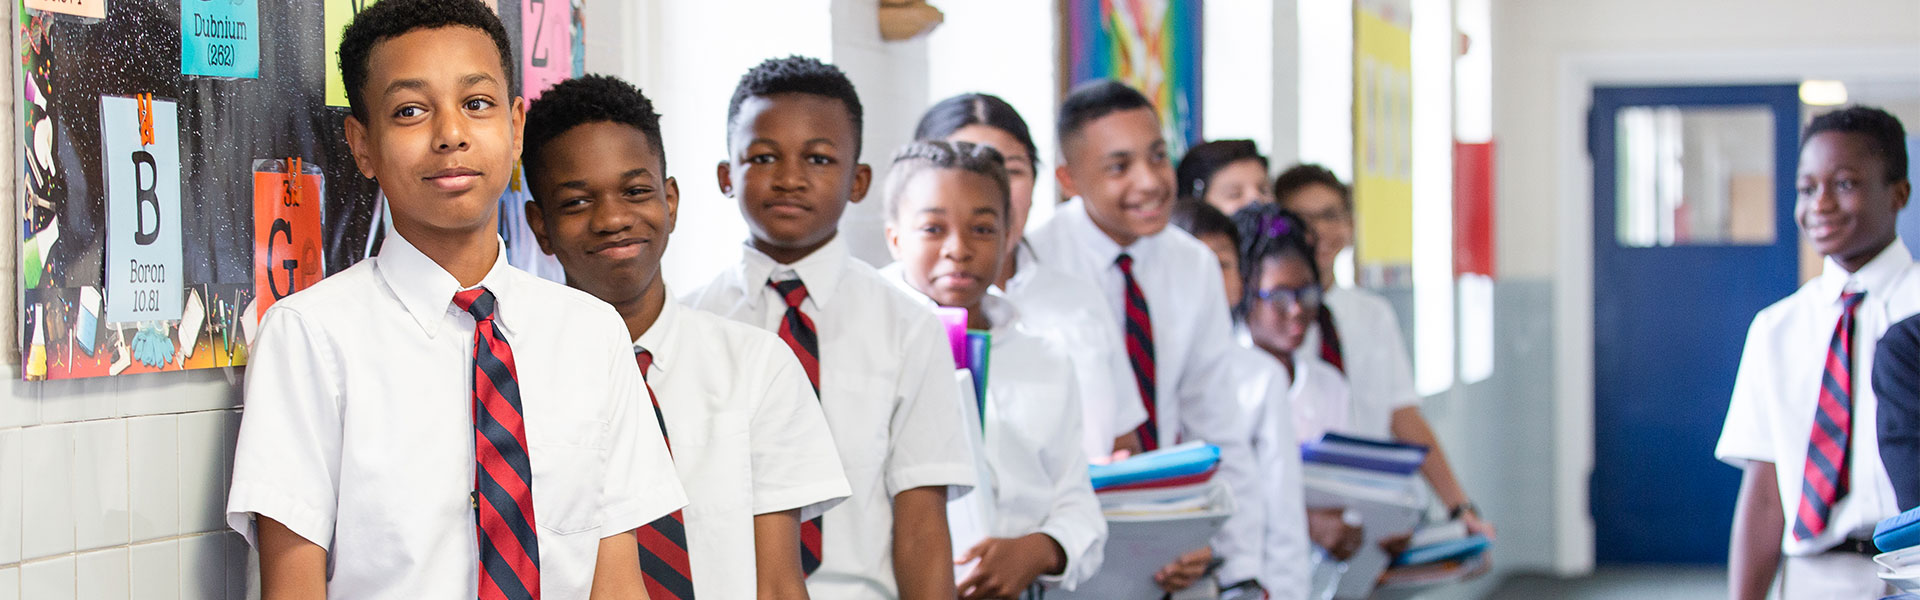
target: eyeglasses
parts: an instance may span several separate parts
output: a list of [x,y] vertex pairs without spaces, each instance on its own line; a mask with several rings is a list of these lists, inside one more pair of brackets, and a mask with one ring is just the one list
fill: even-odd
[[1255,290],[1254,296],[1257,300],[1265,302],[1273,302],[1278,308],[1285,309],[1296,307],[1310,309],[1316,309],[1320,306],[1322,298],[1322,291],[1319,285],[1311,283],[1297,288],[1291,288],[1282,286],[1267,289]]

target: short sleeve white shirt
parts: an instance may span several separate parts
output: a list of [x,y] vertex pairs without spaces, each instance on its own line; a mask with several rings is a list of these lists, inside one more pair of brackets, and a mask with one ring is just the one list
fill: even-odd
[[1221,475],[1233,491],[1239,508],[1214,541],[1215,551],[1227,561],[1217,573],[1224,582],[1255,578],[1259,572],[1258,549],[1266,495],[1257,491],[1262,476],[1255,470],[1245,413],[1233,399],[1235,392],[1224,371],[1228,352],[1235,346],[1216,254],[1190,235],[1172,226],[1123,248],[1094,224],[1081,199],[1076,198],[1059,206],[1051,219],[1026,237],[1039,259],[1068,272],[1085,275],[1095,287],[1092,292],[1105,298],[1113,315],[1124,315],[1125,282],[1115,260],[1124,252],[1132,256],[1134,278],[1146,300],[1151,321],[1156,364],[1156,423],[1163,445],[1199,438],[1222,449]]
[[[1371,291],[1347,286],[1337,286],[1326,291],[1323,301],[1333,317],[1342,348],[1343,365],[1351,396],[1347,431],[1370,438],[1391,439],[1391,414],[1400,408],[1420,406],[1420,399],[1414,387],[1411,363],[1395,311],[1386,299]],[[1319,359],[1323,332],[1316,322],[1296,352],[1296,361],[1302,358]]]
[[[798,360],[784,343],[771,333],[682,305],[669,295],[657,320],[638,339],[634,349],[650,351],[653,361],[645,376],[657,398],[671,445],[673,460],[689,500],[684,515],[695,594],[704,598],[752,598],[757,591],[754,516],[801,508],[804,518],[826,511],[851,493],[823,413]],[[642,427],[658,427],[656,420],[643,419]]]
[[[1078,390],[1082,384],[1070,367],[1065,348],[1027,328],[1030,322],[1015,302],[996,294],[981,300],[991,329],[982,449],[989,484],[980,487],[992,490],[992,520],[985,537],[1015,538],[1034,533],[1046,534],[1060,544],[1068,560],[1060,575],[1042,577],[1039,581],[1070,590],[1097,572],[1103,560],[1107,526],[1088,474],[1088,462],[1075,440],[1082,429]],[[902,279],[899,263],[881,270],[890,281],[932,306],[933,301],[913,289]]]
[[1005,295],[1017,305],[1027,329],[1069,350],[1068,358],[1079,380],[1084,414],[1084,449],[1089,461],[1111,457],[1114,439],[1135,430],[1147,418],[1126,352],[1118,318],[1114,317],[1104,299],[1088,292],[1095,285],[1085,279],[1040,260],[1025,244],[1018,248],[1020,260],[1019,270],[1006,284]]
[[[1877,522],[1900,512],[1879,454],[1876,428],[1877,402],[1872,386],[1866,384],[1877,342],[1889,325],[1920,311],[1920,269],[1898,239],[1861,269],[1851,274],[1828,258],[1822,273],[1791,295],[1757,313],[1749,330],[1715,457],[1740,468],[1750,461],[1773,462],[1784,515],[1782,549],[1789,556],[1805,556],[1820,553],[1848,537],[1869,537]],[[1829,347],[1841,312],[1842,291],[1866,291],[1855,313],[1852,355],[1854,380],[1848,493],[1831,508],[1828,526],[1820,535],[1797,542],[1792,535],[1794,514],[1800,502],[1803,473]]]
[[1308,557],[1310,541],[1307,534],[1303,493],[1303,470],[1298,443],[1294,430],[1295,409],[1289,393],[1289,377],[1284,366],[1275,358],[1261,350],[1235,346],[1227,355],[1226,379],[1232,383],[1234,399],[1247,416],[1245,424],[1259,472],[1265,475],[1257,483],[1257,490],[1263,497],[1264,514],[1257,524],[1264,533],[1253,550],[1260,557],[1257,578],[1273,599],[1303,599],[1311,584]]
[[[468,598],[477,596],[478,564],[475,512],[470,499],[475,477],[472,413],[474,319],[451,302],[460,287],[455,278],[391,230],[379,254],[276,303],[264,316],[247,368],[245,410],[237,445],[226,521],[256,545],[254,515],[266,515],[328,551],[329,598]],[[633,530],[686,504],[658,429],[641,426],[647,399],[622,323],[612,307],[586,294],[509,267],[504,252],[481,282],[497,299],[496,324],[512,348],[529,449],[542,591],[551,598],[588,596],[600,539]]]
[[1291,387],[1293,422],[1296,438],[1304,442],[1318,440],[1329,432],[1348,431],[1350,414],[1348,381],[1342,373],[1315,357],[1295,356],[1294,380]]
[[955,367],[943,326],[929,309],[884,281],[873,268],[853,258],[838,237],[801,260],[786,266],[748,246],[743,248],[743,260],[688,297],[689,305],[772,332],[778,328],[787,305],[767,284],[768,279],[798,276],[810,294],[800,307],[814,323],[820,346],[820,402],[852,490],[845,502],[823,515],[823,564],[807,581],[814,598],[888,598],[898,594],[892,563],[892,497],[901,491],[922,487],[949,487],[951,496],[963,493],[975,483],[975,469],[953,375]]

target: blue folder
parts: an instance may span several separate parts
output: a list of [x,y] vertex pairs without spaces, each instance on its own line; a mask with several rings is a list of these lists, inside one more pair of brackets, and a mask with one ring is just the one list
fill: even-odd
[[1416,565],[1465,558],[1482,553],[1490,546],[1490,540],[1483,535],[1475,534],[1462,538],[1440,542],[1406,550],[1394,558],[1393,566]]
[[1171,447],[1144,453],[1107,465],[1090,465],[1089,471],[1094,489],[1119,485],[1198,474],[1213,468],[1220,460],[1220,449],[1210,444],[1194,443]]
[[[1301,445],[1302,461],[1309,463],[1341,465],[1374,471],[1406,475],[1418,470],[1423,463],[1428,449],[1424,446],[1360,438],[1333,433],[1328,433],[1320,440]],[[1349,451],[1353,449],[1373,449],[1416,452],[1417,458],[1410,460],[1392,460]]]
[[1881,521],[1876,525],[1873,537],[1874,544],[1882,552],[1891,552],[1920,545],[1920,508],[1915,508]]

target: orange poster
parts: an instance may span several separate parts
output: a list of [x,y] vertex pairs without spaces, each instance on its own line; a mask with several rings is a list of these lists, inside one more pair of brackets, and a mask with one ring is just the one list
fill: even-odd
[[318,167],[295,159],[256,160],[254,172],[254,305],[252,312],[256,321],[277,300],[317,283],[325,274],[322,249],[321,208],[325,182]]

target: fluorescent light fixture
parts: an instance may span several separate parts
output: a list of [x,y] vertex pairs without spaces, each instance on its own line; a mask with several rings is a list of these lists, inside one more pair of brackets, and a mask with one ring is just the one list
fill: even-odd
[[1845,104],[1849,100],[1845,84],[1836,80],[1806,80],[1799,86],[1799,97],[1804,104],[1815,106],[1833,106]]

